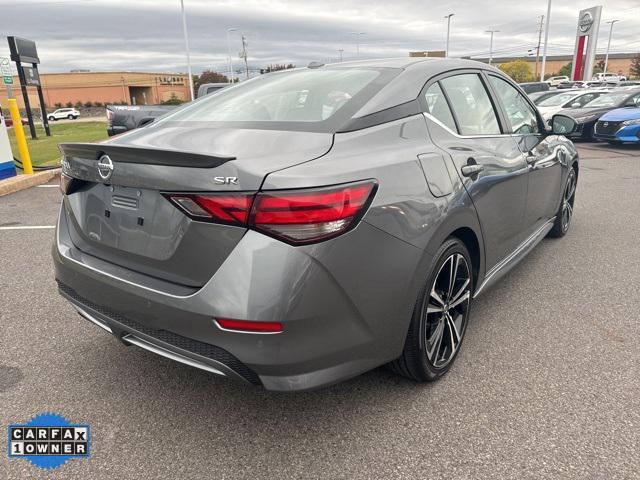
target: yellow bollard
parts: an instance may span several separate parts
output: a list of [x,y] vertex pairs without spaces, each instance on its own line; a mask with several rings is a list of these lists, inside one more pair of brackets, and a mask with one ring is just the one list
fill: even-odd
[[16,100],[14,99],[8,99],[10,115],[13,121],[13,125],[19,152],[20,159],[23,166],[23,170],[25,174],[33,174],[33,169],[28,148],[24,131],[22,124],[20,115]]

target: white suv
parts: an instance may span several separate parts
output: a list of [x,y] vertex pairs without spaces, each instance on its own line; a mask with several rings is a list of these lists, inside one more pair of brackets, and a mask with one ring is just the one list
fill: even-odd
[[55,121],[61,119],[70,119],[68,120],[76,119],[80,116],[80,112],[74,108],[62,108],[56,110],[53,112],[48,114],[48,119],[51,121]]
[[568,76],[555,76],[547,79],[546,82],[551,86],[556,86],[556,87],[561,83],[570,81]]
[[594,74],[592,80],[597,81],[612,83],[617,83],[628,80],[625,76],[611,73],[601,73]]

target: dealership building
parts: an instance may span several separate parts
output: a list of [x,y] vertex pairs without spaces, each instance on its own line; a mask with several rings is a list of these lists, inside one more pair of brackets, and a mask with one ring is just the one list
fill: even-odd
[[[105,104],[124,103],[134,105],[157,104],[175,97],[184,101],[189,101],[189,87],[187,75],[172,73],[112,72],[73,71],[68,73],[58,73],[40,74],[40,78],[45,102],[48,108],[53,108],[58,104],[65,105],[69,103],[75,104],[79,102],[83,104],[88,102]],[[14,76],[13,94],[21,107],[24,105],[18,79]],[[29,99],[33,107],[38,105],[37,93],[35,88],[29,88]],[[6,89],[3,84],[0,88],[0,97],[6,98]]]

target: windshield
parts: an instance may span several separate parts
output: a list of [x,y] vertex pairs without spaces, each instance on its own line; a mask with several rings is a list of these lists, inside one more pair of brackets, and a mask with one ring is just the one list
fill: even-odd
[[167,116],[162,122],[234,122],[233,127],[266,128],[289,128],[311,130],[325,130],[321,126],[327,126],[334,117],[350,117],[359,108],[388,80],[388,72],[382,72],[386,69],[348,68],[332,68],[330,69],[303,69],[266,75],[222,90],[184,107]]
[[596,107],[602,107],[615,106],[623,102],[628,96],[628,94],[620,93],[608,93],[599,97],[584,105],[585,108]]
[[558,106],[562,105],[577,96],[571,93],[567,93],[565,94],[558,94],[551,97],[545,99],[538,103],[537,105],[541,107],[552,106]]

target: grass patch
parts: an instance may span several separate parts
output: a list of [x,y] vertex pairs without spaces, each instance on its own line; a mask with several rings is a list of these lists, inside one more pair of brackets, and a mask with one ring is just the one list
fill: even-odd
[[[24,127],[31,159],[34,166],[39,165],[55,165],[59,163],[61,155],[58,146],[59,143],[76,142],[93,142],[108,139],[106,122],[95,121],[97,122],[78,122],[59,124],[50,123],[51,137],[46,136],[44,130],[41,126],[37,126],[36,129],[38,138],[35,140],[31,139],[28,126]],[[15,137],[14,129],[12,127],[9,131],[9,137],[13,153],[16,158],[19,158]]]

